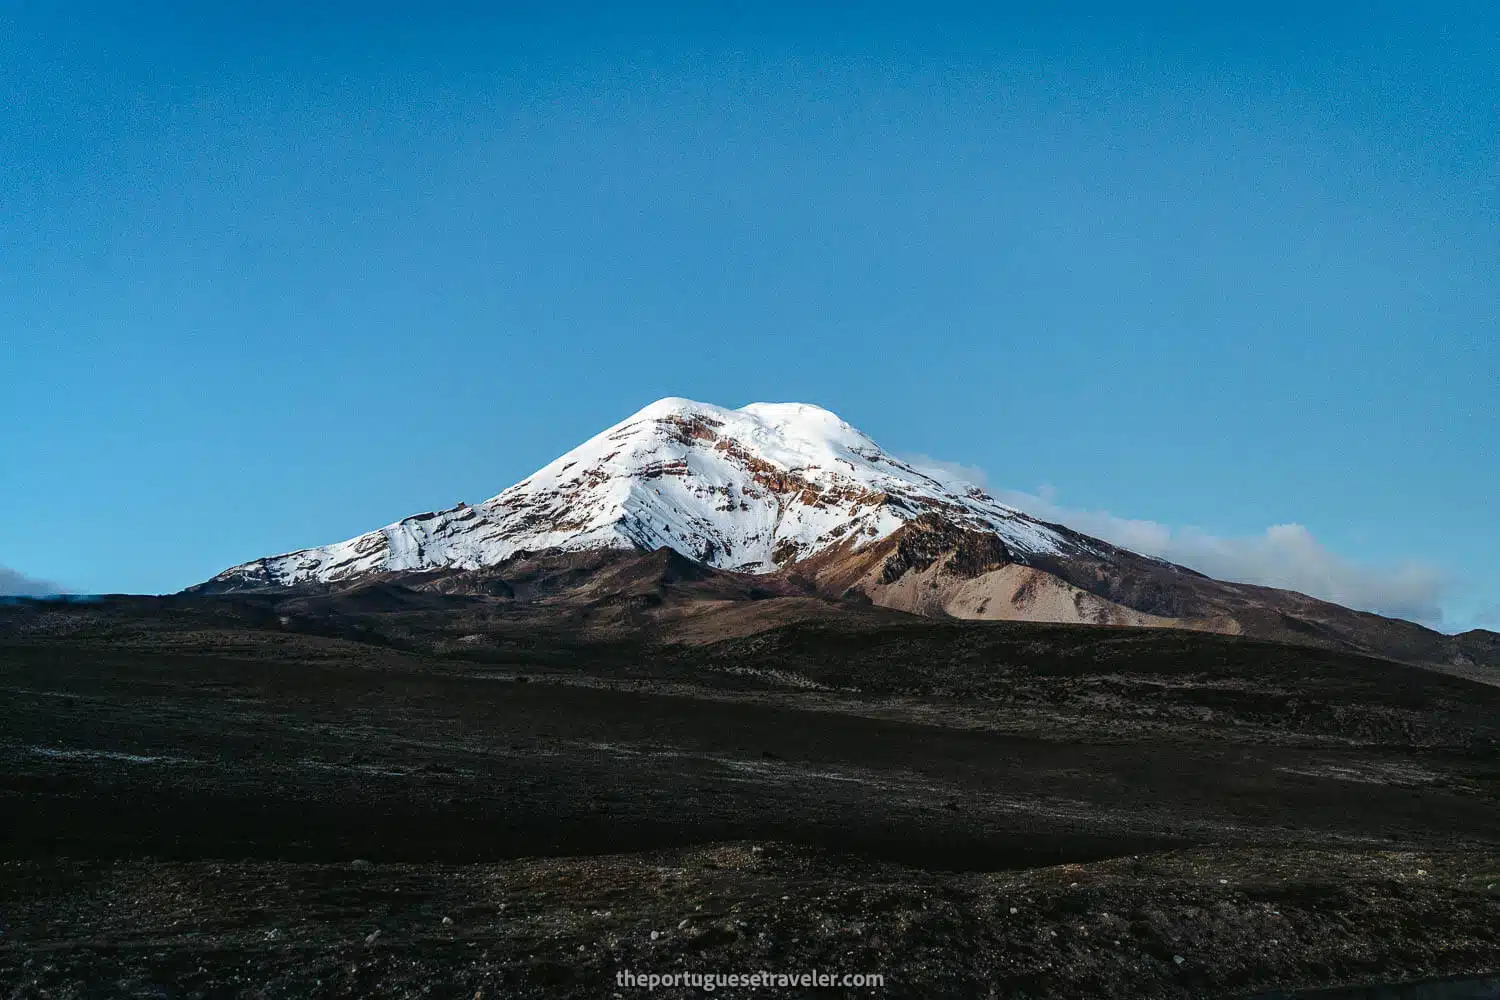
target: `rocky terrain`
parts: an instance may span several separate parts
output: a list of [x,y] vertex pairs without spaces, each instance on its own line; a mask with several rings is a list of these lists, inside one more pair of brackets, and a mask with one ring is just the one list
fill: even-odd
[[[594,997],[653,995],[617,984],[618,972],[833,970],[884,974],[883,987],[858,990],[658,990],[655,995],[1156,997],[1273,996],[1266,983],[1426,979],[1451,969],[1493,970],[1500,871],[1471,854],[1308,850],[1192,850],[1017,871],[943,873],[775,843],[736,842],[675,850],[453,865],[376,863],[14,861],[0,865],[9,935],[22,941],[0,951],[0,971],[14,995],[341,997]],[[1448,995],[1483,996],[1487,976],[1456,975]]]
[[1190,631],[925,619],[872,605],[777,593],[662,552],[643,559],[511,567],[508,597],[379,584],[337,592],[9,603],[0,613],[0,979],[10,996],[646,996],[615,981],[617,972],[877,972],[882,988],[714,991],[719,995],[1246,997],[1323,987],[1458,978],[1428,995],[1477,996],[1500,962],[1500,687],[1361,655]]

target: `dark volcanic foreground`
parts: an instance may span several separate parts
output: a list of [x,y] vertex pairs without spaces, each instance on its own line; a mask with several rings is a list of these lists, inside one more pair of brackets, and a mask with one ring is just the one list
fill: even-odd
[[933,873],[785,846],[740,842],[672,851],[457,865],[257,862],[11,862],[1,867],[9,924],[0,972],[15,996],[88,996],[87,984],[113,995],[314,997],[355,996],[521,997],[647,995],[614,985],[617,970],[882,971],[888,986],[854,995],[943,997],[1028,996],[1080,997],[1233,996],[1269,984],[1420,977],[1443,971],[1493,968],[1500,900],[1492,886],[1500,868],[1476,866],[1477,854],[1228,848],[1204,849],[1010,872]]
[[878,971],[887,977],[881,996],[1234,997],[1302,987],[1494,973],[1500,963],[1500,688],[1382,661],[1203,634],[996,623],[950,624],[839,612],[716,643],[582,642],[521,623],[477,625],[473,602],[446,638],[444,608],[403,609],[312,619],[225,598],[0,607],[0,996],[612,996],[616,971]]

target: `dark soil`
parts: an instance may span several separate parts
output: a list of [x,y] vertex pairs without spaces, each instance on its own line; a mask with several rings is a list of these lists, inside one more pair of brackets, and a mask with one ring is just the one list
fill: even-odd
[[1,996],[632,996],[646,991],[615,985],[616,972],[878,972],[887,980],[880,990],[714,991],[719,995],[1234,997],[1305,987],[1491,973],[1500,968],[1500,689],[1379,660],[1187,633],[1001,625],[794,626],[698,648],[576,643],[512,630],[459,646],[474,618],[440,607],[321,619],[315,631],[272,609],[206,599],[197,609],[123,602],[92,607],[6,609],[0,616],[0,963]]
[[[777,844],[739,842],[671,851],[462,865],[252,862],[13,862],[0,867],[8,921],[0,975],[21,996],[88,996],[91,987],[118,995],[523,997],[647,995],[615,984],[617,972],[825,970],[885,975],[883,989],[775,992],[771,995],[1118,997],[1239,996],[1276,983],[1419,978],[1443,972],[1490,969],[1500,940],[1500,894],[1474,854],[1207,849],[1012,872],[936,873]],[[663,996],[702,995],[700,990],[668,990]],[[725,988],[716,995],[754,995]]]

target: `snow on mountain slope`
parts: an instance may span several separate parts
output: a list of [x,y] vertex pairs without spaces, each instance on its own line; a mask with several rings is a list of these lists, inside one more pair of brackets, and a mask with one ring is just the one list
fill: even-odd
[[825,409],[802,403],[758,403],[732,410],[679,398],[658,400],[484,503],[413,516],[344,542],[261,559],[226,570],[209,583],[215,586],[283,586],[341,581],[379,571],[485,568],[522,552],[607,548],[653,550],[664,546],[718,568],[762,574],[844,541],[859,547],[882,538],[923,514],[937,514],[960,526],[997,533],[1017,555],[1077,553],[1088,542],[1065,535],[990,497],[976,486],[937,479],[885,453],[874,441]]

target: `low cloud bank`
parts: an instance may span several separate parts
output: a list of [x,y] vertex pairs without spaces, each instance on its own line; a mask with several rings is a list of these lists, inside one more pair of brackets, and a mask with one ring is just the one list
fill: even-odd
[[[1044,488],[1036,494],[1010,490],[989,489],[996,499],[1044,520],[1056,522],[1139,553],[1164,559],[1224,580],[1289,589],[1349,607],[1438,626],[1444,620],[1441,603],[1452,582],[1437,567],[1416,563],[1383,566],[1354,562],[1326,548],[1303,524],[1270,525],[1261,535],[1221,537],[1192,527],[1175,527],[1153,521],[1124,518],[1106,511],[1070,508],[1058,503],[1055,492]],[[989,488],[984,470],[916,455],[906,457],[907,461],[937,478]]]
[[18,571],[0,565],[0,596],[40,597],[58,594],[62,591],[56,584],[26,576]]

